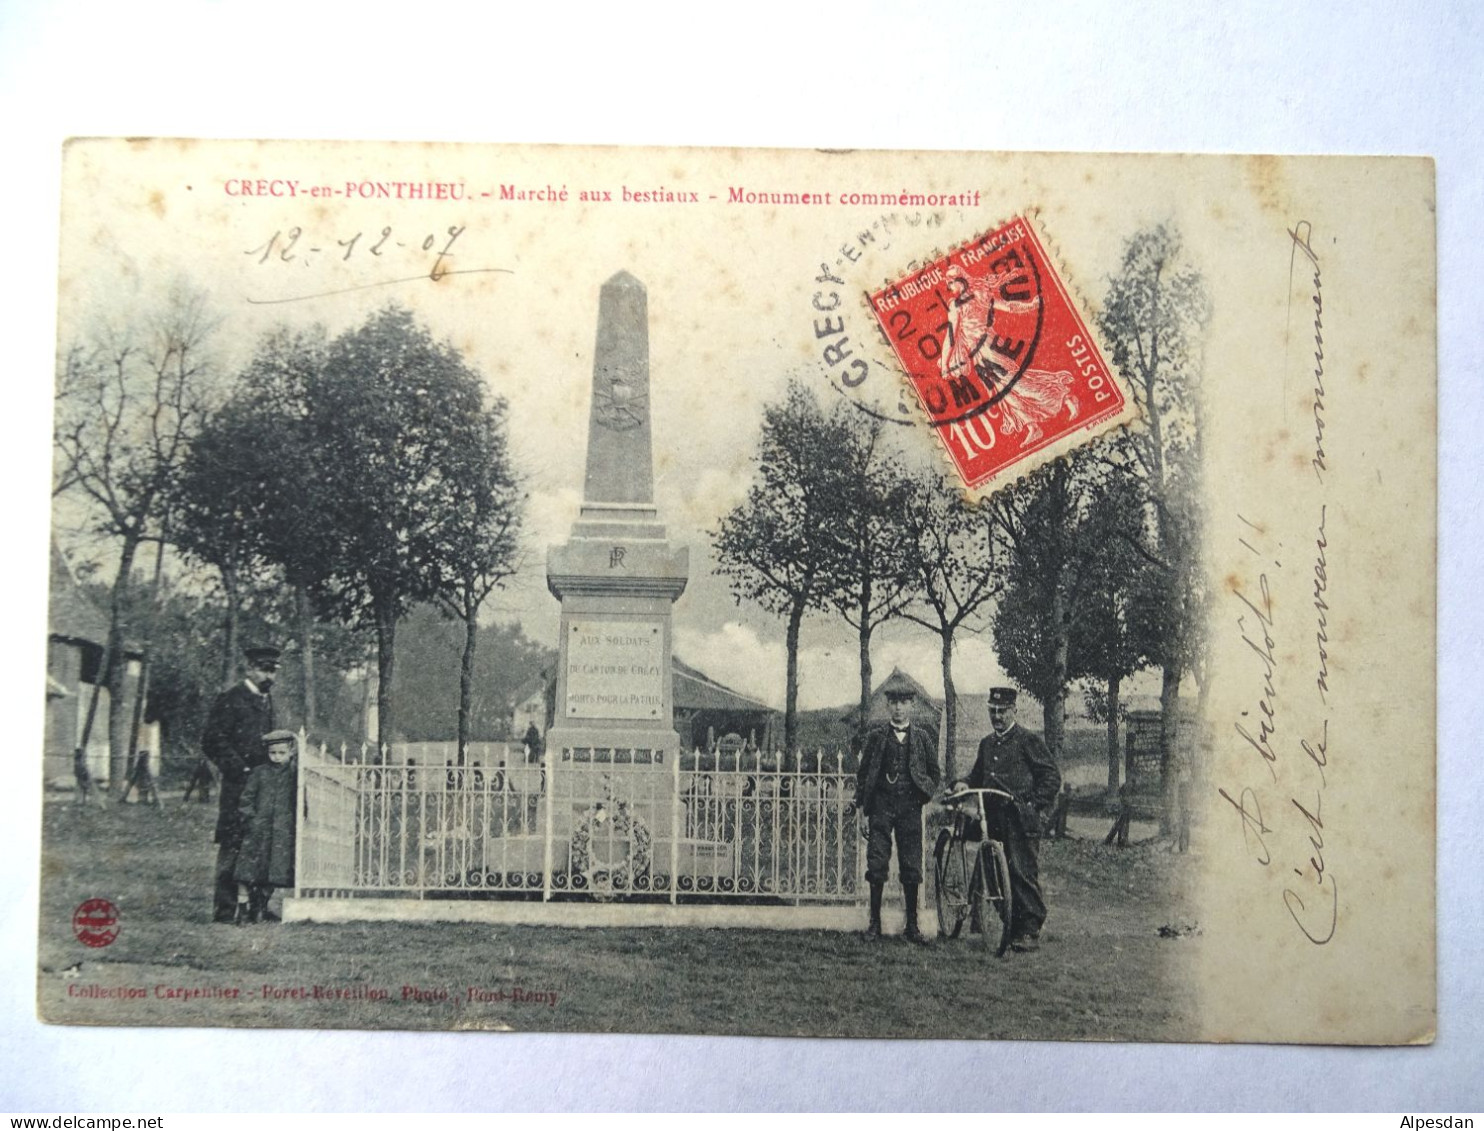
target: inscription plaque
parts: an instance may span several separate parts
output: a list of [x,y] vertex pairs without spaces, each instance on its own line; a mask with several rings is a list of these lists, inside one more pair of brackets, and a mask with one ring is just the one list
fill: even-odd
[[661,717],[664,704],[663,687],[664,648],[661,627],[651,622],[587,620],[568,622],[566,719],[608,719],[655,720]]

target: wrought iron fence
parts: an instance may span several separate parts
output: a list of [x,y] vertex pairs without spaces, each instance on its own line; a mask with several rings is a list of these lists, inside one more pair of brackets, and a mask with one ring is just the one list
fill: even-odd
[[374,764],[335,761],[328,751],[306,751],[301,763],[299,894],[304,897],[352,895],[437,895],[555,900],[635,898],[666,901],[855,902],[862,888],[864,863],[853,798],[854,779],[843,756],[817,755],[801,760],[802,768],[782,769],[769,756],[746,753],[723,757],[615,748],[568,748],[549,751],[540,764],[426,766],[390,758]]

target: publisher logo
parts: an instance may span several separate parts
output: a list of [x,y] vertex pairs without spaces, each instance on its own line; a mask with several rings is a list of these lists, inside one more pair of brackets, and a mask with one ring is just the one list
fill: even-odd
[[78,906],[72,917],[72,924],[77,940],[87,947],[99,948],[111,945],[119,934],[118,909],[107,899],[96,898],[87,900]]

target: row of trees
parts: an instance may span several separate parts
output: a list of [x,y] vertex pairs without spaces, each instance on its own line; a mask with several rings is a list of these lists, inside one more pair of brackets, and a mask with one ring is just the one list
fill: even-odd
[[[219,585],[188,584],[184,578],[155,588],[136,570],[135,583],[128,588],[124,616],[129,631],[150,639],[149,720],[160,725],[162,746],[173,773],[182,773],[198,754],[200,733],[213,698],[222,685],[223,639],[229,610]],[[376,644],[373,630],[319,618],[312,625],[313,677],[299,662],[300,644],[273,693],[280,718],[297,728],[312,700],[316,715],[315,737],[333,743],[348,741],[354,749],[362,741]],[[394,694],[398,740],[443,742],[449,738],[460,703],[465,626],[430,603],[415,606],[397,628]],[[510,708],[526,683],[553,664],[554,650],[527,639],[518,625],[490,621],[479,626],[468,724],[471,741],[519,739],[511,728]],[[242,640],[280,639],[299,624],[294,593],[271,582],[243,588],[237,613]],[[79,571],[84,592],[101,608],[107,605],[110,585],[101,582],[98,570],[86,564]]]
[[1200,447],[1199,337],[1209,315],[1202,279],[1181,257],[1178,235],[1160,226],[1128,240],[1120,272],[1110,286],[1098,321],[1143,416],[1140,426],[1104,436],[972,506],[934,467],[912,472],[885,434],[888,424],[842,399],[827,411],[797,380],[764,415],[753,484],[745,501],[722,519],[713,536],[717,557],[738,598],[757,602],[787,620],[786,744],[793,747],[797,723],[798,651],[801,622],[810,612],[833,611],[857,630],[862,726],[872,685],[871,637],[885,620],[902,616],[940,636],[950,758],[956,733],[952,643],[959,631],[991,628],[1003,670],[1043,703],[1046,741],[1060,752],[1067,692],[1077,679],[1091,682],[1090,704],[1109,725],[1110,780],[1116,781],[1120,685],[1138,670],[1162,668],[1162,763],[1172,763],[1180,684],[1193,674],[1204,691],[1207,594],[1199,558],[1203,523]]
[[92,529],[113,541],[119,553],[111,591],[104,683],[110,690],[110,747],[114,773],[122,771],[131,731],[123,689],[123,659],[135,565],[145,544],[156,545],[152,603],[159,605],[160,566],[167,544],[214,574],[222,606],[220,678],[230,679],[249,606],[266,590],[290,595],[306,726],[317,725],[316,666],[327,623],[375,635],[380,738],[393,734],[396,625],[418,603],[435,603],[464,626],[458,728],[461,752],[469,737],[479,612],[486,600],[517,567],[524,495],[508,453],[506,407],[462,356],[393,304],[332,339],[320,329],[278,330],[263,337],[241,371],[224,375],[211,363],[208,345],[217,328],[203,296],[181,285],[170,294],[159,317],[120,328],[97,327],[63,351],[57,388],[54,494],[83,500]]
[[[317,722],[315,668],[322,649],[351,652],[326,626],[376,638],[380,737],[393,735],[396,626],[419,603],[435,602],[463,628],[458,731],[461,747],[469,740],[479,609],[518,564],[522,495],[506,445],[506,407],[457,353],[393,305],[333,339],[317,329],[265,335],[239,373],[219,374],[207,349],[216,326],[203,297],[181,286],[154,320],[94,332],[63,351],[58,380],[55,493],[85,501],[93,527],[116,542],[105,682],[112,691],[109,725],[116,772],[122,772],[130,729],[121,663],[136,565],[143,547],[155,544],[154,605],[168,543],[215,575],[222,609],[221,679],[229,677],[247,609],[294,626],[306,724]],[[1142,410],[1143,424],[1085,447],[972,507],[934,469],[910,470],[881,419],[840,400],[827,412],[799,382],[766,411],[749,497],[712,532],[720,568],[738,597],[757,601],[787,621],[786,745],[796,746],[799,639],[804,616],[829,609],[852,625],[859,640],[861,718],[869,713],[872,635],[891,617],[916,621],[941,639],[949,750],[955,737],[953,643],[959,631],[992,628],[1002,667],[1044,704],[1047,739],[1059,748],[1067,689],[1078,678],[1097,682],[1093,702],[1109,721],[1112,758],[1121,681],[1149,666],[1163,669],[1164,762],[1172,757],[1178,691],[1187,674],[1205,686],[1205,590],[1201,570],[1199,337],[1208,315],[1201,278],[1182,261],[1176,233],[1159,227],[1131,238],[1099,317],[1115,363]],[[266,590],[288,596],[291,613],[260,596]]]

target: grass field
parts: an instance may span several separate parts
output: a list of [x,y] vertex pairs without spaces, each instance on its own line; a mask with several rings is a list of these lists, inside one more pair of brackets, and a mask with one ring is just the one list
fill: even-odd
[[[162,810],[135,804],[83,811],[60,801],[45,805],[38,986],[40,1014],[47,1021],[107,1025],[223,1025],[298,1028],[495,1029],[609,1032],[1072,1039],[1179,1039],[1193,1034],[1194,1005],[1183,970],[1189,939],[1160,937],[1159,927],[1191,925],[1180,898],[1192,862],[1152,844],[1118,851],[1093,840],[1051,841],[1042,846],[1042,871],[1051,913],[1039,953],[994,959],[963,939],[916,948],[895,937],[870,944],[854,933],[679,929],[573,929],[435,924],[270,924],[238,929],[209,923],[214,806],[182,805],[175,793]],[[110,900],[119,910],[119,936],[107,947],[87,948],[73,935],[73,910],[92,897]],[[888,911],[887,931],[900,930],[900,908]]]

